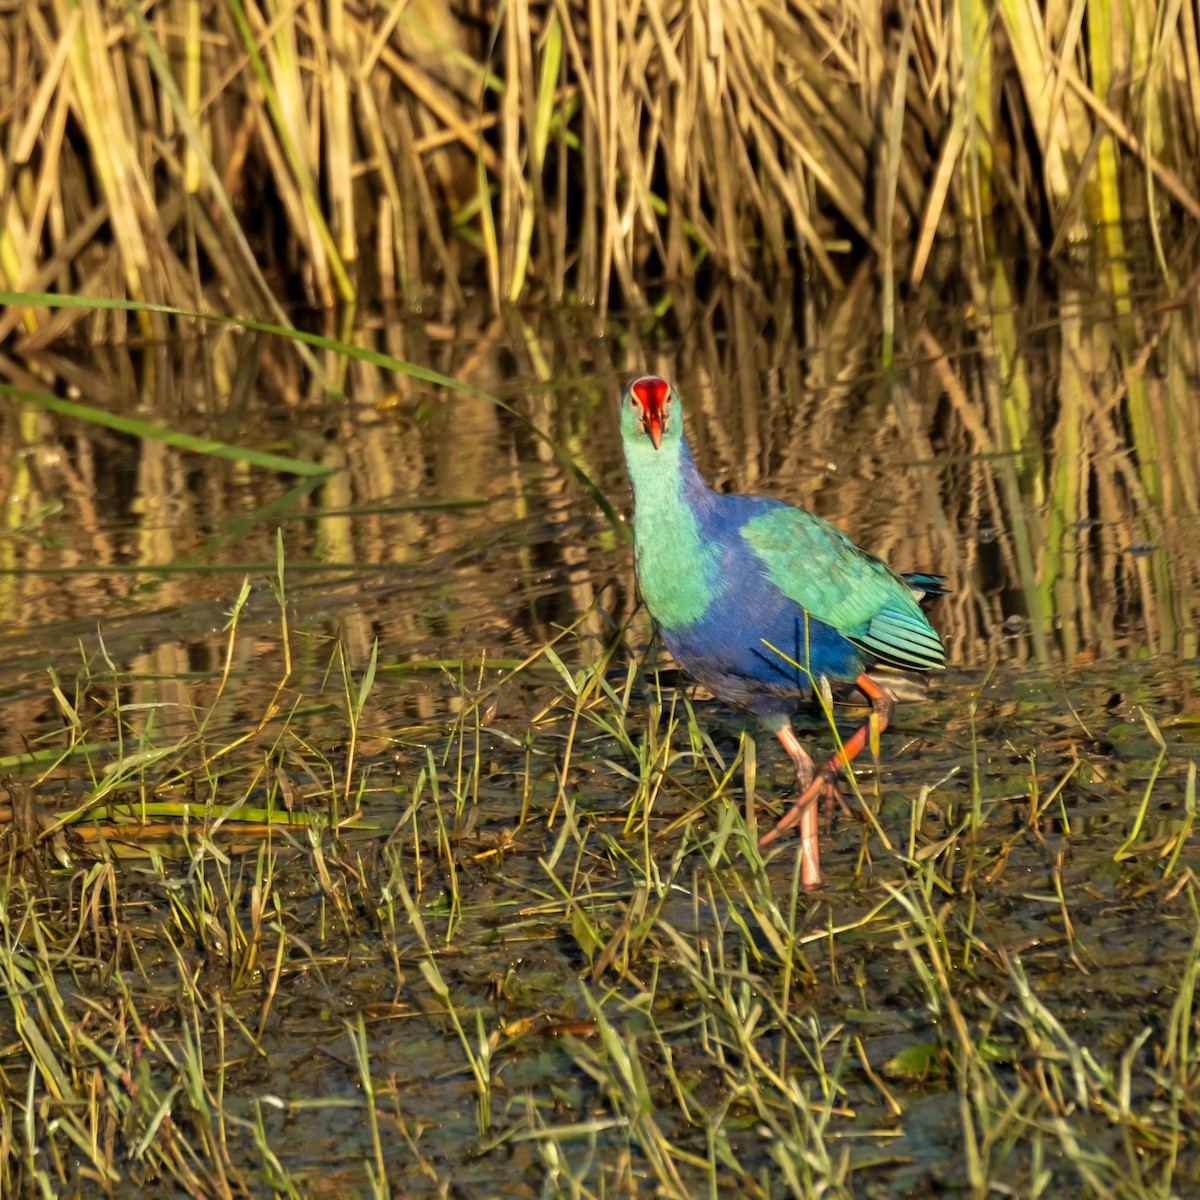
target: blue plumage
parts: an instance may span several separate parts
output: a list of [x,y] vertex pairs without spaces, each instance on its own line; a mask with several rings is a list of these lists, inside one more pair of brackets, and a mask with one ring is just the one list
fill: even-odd
[[[822,789],[829,789],[841,757],[829,760],[819,774],[793,734],[787,716],[820,678],[854,681],[872,703],[876,727],[883,728],[891,717],[892,702],[867,673],[877,662],[923,672],[945,666],[944,649],[917,602],[921,596],[942,593],[941,577],[921,574],[901,577],[820,517],[768,497],[716,494],[702,480],[683,436],[681,407],[675,390],[656,376],[634,379],[622,396],[622,430],[627,464],[635,496],[634,534],[638,577],[644,599],[672,655],[682,667],[721,698],[760,717],[779,738],[795,764],[801,795],[783,819],[761,840],[764,846],[795,822],[802,826],[802,876],[808,886],[820,882],[815,801]],[[846,762],[866,743],[870,726],[865,726],[843,745]],[[763,643],[768,642],[800,666],[792,665]]]
[[[715,553],[709,560],[706,603],[700,616],[689,622],[658,623],[661,635],[673,658],[722,699],[759,716],[792,713],[802,695],[811,690],[813,678],[853,679],[866,667],[865,653],[829,625],[813,617],[769,580],[751,548],[739,537],[721,537],[721,528],[732,530],[774,502],[752,496],[712,496],[728,502],[720,519],[709,516],[700,524]],[[763,643],[770,643],[801,666],[793,666]],[[638,577],[645,580],[644,565]]]

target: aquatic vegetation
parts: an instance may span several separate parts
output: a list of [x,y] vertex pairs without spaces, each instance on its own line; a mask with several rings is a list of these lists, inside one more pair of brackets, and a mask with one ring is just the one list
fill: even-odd
[[[924,708],[899,712],[909,750],[860,782],[854,821],[835,827],[828,888],[809,899],[789,855],[764,865],[748,820],[785,800],[788,770],[759,761],[743,721],[675,690],[651,667],[619,666],[620,628],[595,656],[583,622],[510,664],[438,663],[416,672],[334,640],[301,667],[283,562],[275,587],[276,680],[238,668],[247,612],[244,592],[225,630],[226,667],[184,724],[143,698],[158,685],[97,663],[58,685],[68,712],[56,762],[11,763],[0,951],[4,987],[0,1179],[6,1195],[38,1187],[78,1194],[158,1181],[201,1195],[307,1194],[333,1179],[368,1194],[437,1194],[451,1183],[563,1193],[654,1186],[668,1195],[853,1194],[876,1183],[920,1191],[951,1184],[982,1198],[997,1180],[1035,1194],[1163,1195],[1194,1184],[1196,1055],[1191,999],[1200,965],[1200,910],[1195,902],[1195,732],[1187,722],[1162,728],[1143,708],[1109,693],[1186,695],[1187,671],[1146,663],[1067,678],[1029,670],[941,684]],[[401,717],[417,679],[442,716],[413,723]],[[37,816],[57,789],[60,820]]]

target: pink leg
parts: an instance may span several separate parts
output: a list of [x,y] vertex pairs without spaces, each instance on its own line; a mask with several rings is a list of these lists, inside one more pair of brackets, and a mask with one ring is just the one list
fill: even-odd
[[[818,850],[818,835],[816,801],[821,794],[832,787],[839,767],[850,763],[868,742],[873,721],[880,732],[890,723],[894,708],[893,700],[863,672],[854,682],[872,703],[872,717],[844,743],[842,751],[830,758],[810,781],[777,824],[759,839],[760,848],[764,848],[786,831],[799,823],[801,838],[801,878],[807,888],[821,883]],[[799,761],[789,745],[790,740],[811,769],[812,761],[799,745],[789,726],[785,725],[776,733],[797,766],[797,775],[800,779]]]
[[[819,789],[799,814],[801,845],[801,882],[806,889],[819,886],[822,878],[819,862],[819,835],[816,799]],[[813,791],[815,769],[813,761],[798,741],[789,723],[785,722],[775,733],[795,766],[798,792],[803,798]],[[778,829],[778,825],[766,836],[767,842],[760,838],[760,846],[766,844]],[[794,805],[788,816],[797,809]]]
[[794,765],[800,791],[806,790],[815,776],[815,764],[796,737],[789,723],[785,722],[775,733]]

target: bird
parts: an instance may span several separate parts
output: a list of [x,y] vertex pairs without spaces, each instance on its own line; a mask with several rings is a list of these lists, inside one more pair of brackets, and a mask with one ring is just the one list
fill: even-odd
[[[675,663],[717,698],[752,715],[779,740],[794,765],[798,792],[789,810],[758,841],[763,850],[794,825],[800,825],[801,883],[807,891],[822,883],[819,853],[817,799],[835,793],[838,766],[847,765],[892,720],[894,702],[870,673],[879,664],[923,673],[945,668],[943,642],[922,611],[920,599],[945,592],[942,575],[898,573],[822,517],[763,494],[723,494],[707,486],[694,461],[684,431],[683,406],[675,386],[655,375],[640,375],[622,389],[620,424],[624,454],[634,500],[633,535],[636,576],[642,598]],[[791,726],[790,715],[824,682],[853,682],[871,705],[870,717],[818,771]]]

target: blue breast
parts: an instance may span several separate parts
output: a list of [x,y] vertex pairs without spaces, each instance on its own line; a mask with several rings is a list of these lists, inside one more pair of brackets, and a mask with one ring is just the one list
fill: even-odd
[[[721,549],[710,577],[711,597],[699,620],[661,630],[671,655],[683,668],[723,700],[760,716],[793,711],[798,700],[812,689],[812,680],[825,676],[834,680],[853,679],[869,665],[863,653],[831,627],[814,620],[766,578],[761,564],[738,538],[720,538]],[[762,643],[764,639],[808,669],[800,671]]]

